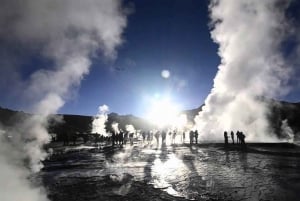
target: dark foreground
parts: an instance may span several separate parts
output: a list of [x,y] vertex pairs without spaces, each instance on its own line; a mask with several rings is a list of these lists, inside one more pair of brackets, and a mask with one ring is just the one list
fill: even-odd
[[239,200],[300,200],[300,152],[298,147],[284,144],[253,144],[248,146],[248,151],[244,152],[233,146],[225,150],[222,144],[188,145],[160,146],[137,143],[132,146],[128,145],[122,148],[118,148],[101,150],[85,148],[77,149],[72,149],[67,152],[55,155],[49,160],[45,162],[45,167],[38,177],[46,188],[51,201],[89,201],[120,200]]

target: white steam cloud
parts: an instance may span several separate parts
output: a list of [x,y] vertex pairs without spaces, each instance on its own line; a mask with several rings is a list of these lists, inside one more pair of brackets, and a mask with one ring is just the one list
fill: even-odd
[[287,141],[293,143],[294,141],[294,133],[290,126],[288,124],[288,120],[286,119],[282,121],[281,127],[281,131],[283,135]]
[[[46,153],[42,150],[42,146],[50,140],[47,128],[49,115],[57,112],[72,94],[73,89],[79,85],[84,76],[88,74],[91,63],[90,58],[97,56],[99,49],[105,58],[112,59],[116,57],[116,47],[122,43],[121,33],[126,26],[126,17],[128,12],[122,8],[121,1],[117,0],[33,0],[20,1],[16,0],[2,0],[0,10],[0,41],[11,46],[19,46],[23,48],[23,55],[37,55],[48,61],[46,67],[39,67],[38,71],[32,73],[29,79],[24,81],[24,93],[31,102],[31,109],[36,115],[19,123],[13,131],[9,131],[12,138],[8,141],[1,135],[0,148],[0,177],[2,181],[0,185],[0,200],[7,201],[23,200],[38,201],[47,200],[46,195],[39,189],[32,187],[27,179],[30,172],[22,163],[28,159],[31,170],[37,171],[42,167],[40,161],[46,157]],[[18,59],[17,55],[0,59],[4,60],[11,58]],[[11,61],[13,63],[19,64],[19,62]],[[18,65],[17,69],[23,67]],[[9,53],[0,56],[9,55]]]
[[106,105],[101,105],[103,106],[99,106],[99,112],[95,117],[92,123],[92,133],[96,133],[101,134],[105,136],[107,136],[106,130],[105,128],[105,124],[107,121],[108,117],[109,107]]
[[237,1],[231,0],[213,0],[210,5],[210,11],[213,28],[211,35],[214,41],[219,44],[219,54],[221,61],[218,72],[214,80],[214,84],[213,88],[205,101],[205,105],[203,109],[195,119],[197,128],[203,140],[218,140],[222,139],[224,130],[242,130],[246,135],[248,141],[272,141],[277,140],[272,134],[267,121],[266,116],[268,113],[267,105],[261,100],[265,97],[275,97],[286,92],[284,87],[290,73],[290,69],[286,67],[279,50],[280,45],[286,35],[288,28],[284,15],[288,2],[252,0],[241,0]]
[[129,124],[130,125],[126,125],[125,128],[127,132],[131,133],[135,133],[136,130],[135,129],[133,125]]
[[119,123],[115,122],[113,122],[111,126],[112,126],[113,131],[117,134],[120,133],[119,127]]

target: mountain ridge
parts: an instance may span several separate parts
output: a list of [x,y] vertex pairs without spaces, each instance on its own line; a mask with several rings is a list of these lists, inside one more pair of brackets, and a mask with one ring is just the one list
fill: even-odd
[[[270,100],[269,99],[268,103],[270,111],[268,117],[271,126],[275,134],[279,137],[284,137],[281,131],[282,127],[282,123],[285,119],[292,130],[295,134],[296,140],[300,134],[300,125],[297,120],[300,120],[300,102],[293,102]],[[67,133],[91,133],[92,129],[92,123],[94,116],[75,114],[52,114],[57,117],[61,117],[62,121],[58,122],[52,122],[50,121],[48,129],[49,133],[57,133],[59,137]],[[108,114],[108,119],[106,123],[106,131],[112,131],[112,123],[115,122],[119,123],[119,129],[125,130],[126,125],[132,124],[136,129],[141,130],[149,130],[155,126],[146,120],[146,119],[129,114],[124,115],[120,115],[114,112]],[[15,123],[26,118],[34,114],[27,113],[20,111],[16,111],[6,108],[0,107],[0,125],[9,129],[15,125]],[[184,110],[179,113],[182,114],[186,114],[189,122],[193,122],[195,116],[203,109],[204,103],[197,108],[188,110]]]

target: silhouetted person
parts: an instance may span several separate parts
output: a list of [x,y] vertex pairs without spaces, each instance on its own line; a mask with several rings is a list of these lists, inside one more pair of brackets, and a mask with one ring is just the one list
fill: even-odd
[[116,136],[115,132],[113,132],[111,138],[112,142],[112,146],[116,145],[115,144]]
[[157,147],[159,143],[159,139],[160,135],[159,131],[156,131],[155,136],[157,143]]
[[182,141],[184,144],[185,140],[185,132],[184,130],[183,135]]
[[236,139],[237,139],[236,143],[239,144],[240,142],[240,132],[238,130],[236,133]]
[[246,136],[242,133],[244,132],[240,132],[240,140],[242,148],[245,148],[246,147],[245,138]]
[[118,133],[116,133],[115,140],[115,144],[119,144],[120,138],[120,134]]
[[142,132],[143,144],[145,142],[146,138],[146,132],[144,131]]
[[128,139],[128,131],[126,131],[124,135],[124,143],[126,146]]
[[134,133],[130,133],[129,135],[130,145],[132,146],[133,145],[133,141]]
[[189,132],[190,144],[192,144],[193,143],[194,133],[192,130]]
[[167,135],[166,131],[162,131],[162,143],[165,144],[166,142],[166,135]]
[[147,134],[147,141],[149,145],[151,141],[151,131],[148,131]]
[[122,130],[120,133],[120,142],[123,146],[124,142],[124,134]]
[[228,136],[227,131],[224,131],[224,138],[225,146],[229,145],[228,144]]
[[194,134],[195,135],[195,139],[197,145],[198,143],[198,131],[196,130]]
[[231,133],[232,144],[234,144],[234,132],[232,130]]
[[154,138],[154,134],[153,131],[149,131],[149,135],[150,133],[149,138],[149,143],[151,144]]
[[177,135],[176,131],[174,129],[172,137],[172,144],[175,144],[176,135]]

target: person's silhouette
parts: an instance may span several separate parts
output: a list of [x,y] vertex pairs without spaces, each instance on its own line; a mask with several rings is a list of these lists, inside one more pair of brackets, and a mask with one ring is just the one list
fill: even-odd
[[197,145],[198,143],[198,130],[196,130],[194,134],[195,135],[195,139]]
[[194,134],[195,133],[191,130],[189,134],[190,142],[191,145],[193,142]]
[[228,144],[228,136],[227,131],[224,131],[224,138],[225,146],[229,145]]

